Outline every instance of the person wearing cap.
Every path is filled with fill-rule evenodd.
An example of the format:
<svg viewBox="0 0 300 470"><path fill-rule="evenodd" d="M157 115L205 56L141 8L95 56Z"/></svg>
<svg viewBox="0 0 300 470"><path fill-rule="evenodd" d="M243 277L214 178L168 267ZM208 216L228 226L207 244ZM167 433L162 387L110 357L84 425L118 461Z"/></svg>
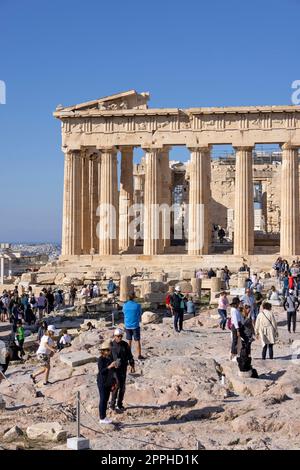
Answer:
<svg viewBox="0 0 300 470"><path fill-rule="evenodd" d="M231 354L231 360L234 361L236 360L237 356L238 340L242 333L242 329L244 321L243 317L239 309L240 301L241 300L237 297L232 298L231 307L231 331L232 335Z"/></svg>
<svg viewBox="0 0 300 470"><path fill-rule="evenodd" d="M121 412L125 410L123 406L123 401L125 393L126 382L127 368L129 363L130 367L130 372L133 373L135 372L135 365L133 356L130 348L127 342L123 340L123 331L118 327L114 332L114 338L112 342L111 352L112 354L113 360L117 363L116 374L118 381L118 386L113 390L110 405L111 409Z"/></svg>
<svg viewBox="0 0 300 470"><path fill-rule="evenodd" d="M299 307L299 302L298 298L294 295L294 293L293 289L290 289L287 296L284 301L283 305L284 309L287 313L287 324L288 332L291 333L291 323L293 327L293 333L297 332L296 331L296 321L297 311Z"/></svg>
<svg viewBox="0 0 300 470"><path fill-rule="evenodd" d="M126 334L126 339L128 343L131 350L132 340L133 338L137 346L138 358L140 360L146 359L141 355L140 326L142 312L141 305L133 300L135 299L135 293L131 293L128 297L128 301L124 303L123 308L124 319Z"/></svg>
<svg viewBox="0 0 300 470"><path fill-rule="evenodd" d="M116 379L115 372L117 364L113 359L111 352L111 340L106 340L101 344L100 349L100 356L98 360L98 367L97 384L99 392L100 399L99 404L99 416L100 418L99 423L104 425L113 423L111 419L107 418L107 407L111 391L115 387L117 382Z"/></svg>
<svg viewBox="0 0 300 470"><path fill-rule="evenodd" d="M56 331L55 327L53 325L49 325L44 335L41 339L39 347L36 353L39 361L43 366L39 371L34 374L31 374L30 377L35 384L36 382L36 377L37 377L45 372L45 378L44 385L48 385L50 381L48 381L50 370L50 357L56 352L54 338Z"/></svg>
<svg viewBox="0 0 300 470"><path fill-rule="evenodd" d="M182 331L183 327L184 307L185 307L184 302L184 297L182 293L181 292L181 288L178 284L175 288L175 291L171 299L171 303L172 309L174 316L174 328L175 332L179 332Z"/></svg>

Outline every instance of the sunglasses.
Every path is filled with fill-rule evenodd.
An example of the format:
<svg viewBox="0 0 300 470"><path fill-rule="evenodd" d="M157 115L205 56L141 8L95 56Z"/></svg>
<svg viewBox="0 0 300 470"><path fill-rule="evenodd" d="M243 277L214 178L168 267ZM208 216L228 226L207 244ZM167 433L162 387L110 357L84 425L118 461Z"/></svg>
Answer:
<svg viewBox="0 0 300 470"><path fill-rule="evenodd" d="M122 335L116 335L116 337L121 338L124 336Z"/></svg>

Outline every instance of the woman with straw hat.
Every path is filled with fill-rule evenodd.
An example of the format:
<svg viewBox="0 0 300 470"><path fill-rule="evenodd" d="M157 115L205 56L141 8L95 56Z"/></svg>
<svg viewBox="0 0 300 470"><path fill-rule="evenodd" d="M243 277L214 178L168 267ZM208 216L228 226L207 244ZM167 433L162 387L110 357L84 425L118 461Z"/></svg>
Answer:
<svg viewBox="0 0 300 470"><path fill-rule="evenodd" d="M97 384L100 396L99 407L100 424L111 424L113 421L106 417L107 407L111 391L113 390L116 385L115 369L117 365L115 360L114 362L111 354L111 340L105 340L100 347L100 356L98 360L98 369Z"/></svg>

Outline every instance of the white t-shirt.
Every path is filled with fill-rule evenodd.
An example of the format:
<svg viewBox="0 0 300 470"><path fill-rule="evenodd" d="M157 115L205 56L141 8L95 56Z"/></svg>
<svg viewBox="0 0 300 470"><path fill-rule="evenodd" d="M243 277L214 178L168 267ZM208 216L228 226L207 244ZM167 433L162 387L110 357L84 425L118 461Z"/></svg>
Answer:
<svg viewBox="0 0 300 470"><path fill-rule="evenodd" d="M70 344L71 342L71 336L67 334L66 334L62 336L60 340L60 344L67 345L65 344Z"/></svg>
<svg viewBox="0 0 300 470"><path fill-rule="evenodd" d="M54 345L54 341L49 337L50 336L44 335L41 339L39 347L37 351L37 354L43 354L50 355L51 353L51 351L45 347L47 345L51 347Z"/></svg>

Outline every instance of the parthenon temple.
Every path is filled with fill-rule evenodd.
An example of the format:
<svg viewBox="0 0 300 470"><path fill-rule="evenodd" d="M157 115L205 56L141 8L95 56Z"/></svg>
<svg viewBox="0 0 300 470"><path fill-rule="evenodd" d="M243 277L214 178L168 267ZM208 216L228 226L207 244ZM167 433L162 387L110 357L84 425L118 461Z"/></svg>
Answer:
<svg viewBox="0 0 300 470"><path fill-rule="evenodd" d="M130 91L68 107L58 106L53 115L62 121L62 148L65 157L64 178L62 261L83 258L94 262L118 255L126 264L126 256L135 255L146 261L165 255L181 255L196 260L215 253L223 253L240 258L278 253L286 257L300 254L299 223L299 159L300 137L300 106L266 106L171 108L148 108L149 94ZM191 154L185 162L172 161L171 152L176 146ZM230 145L233 151L228 158L214 158L213 148ZM215 226L223 227L225 234L224 244L220 244L214 234ZM277 146L278 150L267 155L257 150L259 145ZM143 154L139 162L134 158L137 151ZM163 256L162 263L171 258Z"/></svg>

